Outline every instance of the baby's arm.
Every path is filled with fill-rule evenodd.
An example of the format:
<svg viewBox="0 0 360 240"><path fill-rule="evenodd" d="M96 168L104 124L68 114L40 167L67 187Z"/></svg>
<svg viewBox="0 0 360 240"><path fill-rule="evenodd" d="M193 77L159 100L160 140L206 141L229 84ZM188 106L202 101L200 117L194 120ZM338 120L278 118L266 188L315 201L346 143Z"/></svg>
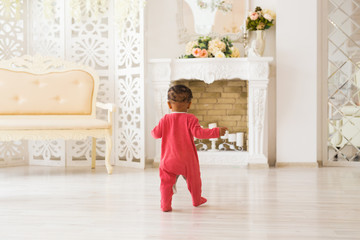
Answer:
<svg viewBox="0 0 360 240"><path fill-rule="evenodd" d="M191 129L193 136L199 139L220 138L219 137L224 135L227 128L223 127L210 129L203 129L199 124L198 120L196 118L193 123Z"/></svg>
<svg viewBox="0 0 360 240"><path fill-rule="evenodd" d="M159 122L159 123L151 132L151 136L152 134L153 138L157 139L162 137L162 118Z"/></svg>

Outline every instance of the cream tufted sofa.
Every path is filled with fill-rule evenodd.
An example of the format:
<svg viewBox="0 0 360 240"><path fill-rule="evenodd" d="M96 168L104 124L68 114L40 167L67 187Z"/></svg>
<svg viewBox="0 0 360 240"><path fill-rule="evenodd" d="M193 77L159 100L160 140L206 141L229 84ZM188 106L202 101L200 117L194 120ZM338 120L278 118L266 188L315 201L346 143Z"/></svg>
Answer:
<svg viewBox="0 0 360 240"><path fill-rule="evenodd" d="M112 167L110 163L110 156L112 145L112 113L115 109L113 104L96 103L97 92L99 85L99 78L95 71L88 67L54 58L39 56L24 56L0 62L0 141L29 140L69 139L80 140L92 136L92 168L95 168L96 152L96 138L105 138L106 146L105 162L108 174L112 174ZM102 108L108 111L108 120L101 120L96 118L96 107Z"/></svg>

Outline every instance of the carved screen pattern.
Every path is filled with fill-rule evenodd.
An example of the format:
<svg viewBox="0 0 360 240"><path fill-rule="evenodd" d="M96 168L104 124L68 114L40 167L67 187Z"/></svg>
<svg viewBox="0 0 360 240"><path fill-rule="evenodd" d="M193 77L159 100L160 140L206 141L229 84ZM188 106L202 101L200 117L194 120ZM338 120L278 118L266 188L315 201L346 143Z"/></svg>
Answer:
<svg viewBox="0 0 360 240"><path fill-rule="evenodd" d="M51 1L51 6L44 10L45 0L37 0L29 1L31 12L31 43L30 54L40 54L54 56L86 65L95 69L99 75L100 83L97 101L102 102L115 102L117 106L113 131L113 151L112 156L116 159L115 164L122 165L130 165L143 167L144 160L143 127L143 87L142 42L143 23L138 19L142 18L143 12L138 15L136 21L128 20L124 26L123 34L119 34L117 27L113 20L115 14L114 1L109 1L109 11L105 11L104 15L75 20L71 15L70 1ZM49 165L65 165L65 156L68 165L88 165L91 158L91 137L83 141L68 141L65 146L64 140L40 141L30 141L29 146L29 152L32 162ZM104 139L97 139L97 163L103 164L105 148L105 143ZM97 117L101 119L107 119L107 111L97 108ZM16 153L12 147L7 154L7 158L11 152ZM5 147L10 149L8 145L0 145L0 149ZM18 31L24 34L24 28ZM92 10L79 7L85 11ZM22 151L20 156L25 156ZM19 144L13 146L19 147Z"/></svg>
<svg viewBox="0 0 360 240"><path fill-rule="evenodd" d="M64 20L62 16L64 15L64 6L59 1L55 1L50 6L46 6L43 0L38 0L34 1L30 1L31 17L31 37L29 53L33 55L38 54L46 56L52 56L60 58L64 58L64 52L65 44L63 40L64 38ZM33 141L29 141L29 164L48 165L65 165L66 147L64 140L59 139L60 140Z"/></svg>
<svg viewBox="0 0 360 240"><path fill-rule="evenodd" d="M67 55L71 60L91 67L97 70L100 78L99 94L97 100L98 101L114 102L112 98L106 96L110 95L111 85L110 73L109 68L111 64L109 60L110 52L110 43L109 32L110 34L109 20L108 15L97 19L89 19L81 21L76 21L72 19L70 26L68 39L70 44L67 48ZM91 138L89 138L85 141L69 141L68 154L68 160L72 165L87 164L91 159ZM97 159L104 159L105 151L104 141L100 139L97 142ZM98 110L97 117L104 119L106 118L106 112Z"/></svg>
<svg viewBox="0 0 360 240"><path fill-rule="evenodd" d="M13 1L9 2L9 6L5 1L0 1L0 60L4 60L9 59L13 57L20 56L26 53L26 37L25 33L27 29L26 29L24 9L26 9L26 3L23 0L19 1L20 5ZM21 164L26 162L27 141L15 141L13 142L0 142L0 165L6 165Z"/></svg>
<svg viewBox="0 0 360 240"><path fill-rule="evenodd" d="M328 137L327 141L328 149L328 161L335 165L347 165L360 164L360 2L356 0L329 0L328 3L328 89Z"/></svg>
<svg viewBox="0 0 360 240"><path fill-rule="evenodd" d="M115 126L118 130L115 135L116 139L116 158L117 164L130 166L137 165L144 166L144 140L143 129L144 125L143 120L144 107L143 72L142 60L143 58L143 36L142 34L143 30L142 17L143 13L141 10L138 17L137 15L138 20L127 19L125 24L126 28L117 36L116 45L117 50L116 82L115 86L116 92L116 99L117 110L115 122Z"/></svg>

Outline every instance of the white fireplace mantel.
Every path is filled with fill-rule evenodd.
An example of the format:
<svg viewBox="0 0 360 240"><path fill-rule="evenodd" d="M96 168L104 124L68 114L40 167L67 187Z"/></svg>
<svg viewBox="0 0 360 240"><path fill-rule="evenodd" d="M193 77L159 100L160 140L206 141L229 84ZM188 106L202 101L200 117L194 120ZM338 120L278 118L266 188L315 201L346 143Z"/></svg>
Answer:
<svg viewBox="0 0 360 240"><path fill-rule="evenodd" d="M248 103L248 125L249 129L248 136L248 152L235 152L227 151L217 155L213 155L212 159L218 155L218 163L227 163L226 159L233 158L234 154L238 154L239 163L244 164L268 164L267 156L264 153L264 147L267 142L264 138L264 128L265 112L267 97L267 88L269 80L269 63L274 59L271 57L255 57L253 58L220 58L186 59L151 59L149 62L149 72L154 87L157 110L156 120L158 121L163 115L169 112L167 104L167 91L172 81L181 80L201 80L208 84L218 80L228 80L237 79L248 80L249 84ZM158 162L160 158L160 146L157 142L157 147L155 161ZM200 163L201 161L201 152L199 152ZM212 153L206 152L205 156ZM227 155L229 153L233 155Z"/></svg>

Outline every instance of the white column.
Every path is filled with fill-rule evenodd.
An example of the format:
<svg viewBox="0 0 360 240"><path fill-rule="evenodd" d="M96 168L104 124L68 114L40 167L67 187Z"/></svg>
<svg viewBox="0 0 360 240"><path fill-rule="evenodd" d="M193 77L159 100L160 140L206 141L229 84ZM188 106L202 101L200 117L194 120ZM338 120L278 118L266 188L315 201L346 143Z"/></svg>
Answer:
<svg viewBox="0 0 360 240"><path fill-rule="evenodd" d="M268 166L268 162L267 155L264 151L264 144L268 144L267 141L264 141L264 133L265 113L267 98L267 88L269 80L268 78L269 72L269 66L268 62L261 62L254 60L249 61L249 79L248 106L248 121L249 131L248 136L249 165L254 164Z"/></svg>

